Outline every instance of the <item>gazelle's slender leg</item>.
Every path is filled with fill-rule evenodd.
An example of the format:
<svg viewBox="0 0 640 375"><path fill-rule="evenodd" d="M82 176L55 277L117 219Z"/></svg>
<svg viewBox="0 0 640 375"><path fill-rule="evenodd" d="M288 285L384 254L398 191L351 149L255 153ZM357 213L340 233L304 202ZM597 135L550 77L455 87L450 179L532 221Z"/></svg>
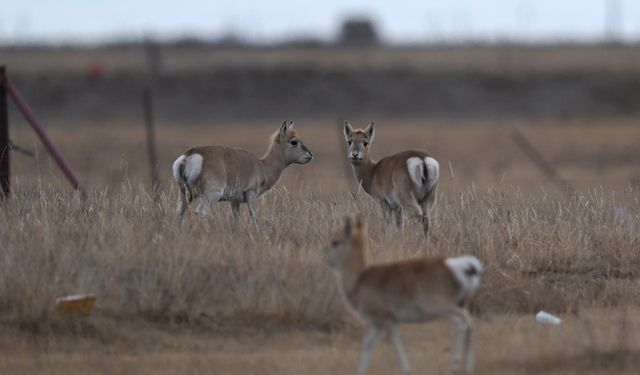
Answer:
<svg viewBox="0 0 640 375"><path fill-rule="evenodd" d="M386 236L389 232L391 228L393 219L393 211L390 205L385 201L381 201L380 203L383 211L384 227L384 233Z"/></svg>
<svg viewBox="0 0 640 375"><path fill-rule="evenodd" d="M240 213L240 202L235 200L233 200L230 202L231 206L232 216L235 224L236 223L237 223L239 219Z"/></svg>
<svg viewBox="0 0 640 375"><path fill-rule="evenodd" d="M182 184L178 184L180 189L176 212L177 211L178 218L182 218L188 206L187 189L187 187Z"/></svg>
<svg viewBox="0 0 640 375"><path fill-rule="evenodd" d="M453 359L455 372L460 372L467 373L471 371L473 367L473 358L471 347L471 318L467 311L461 308L455 307L450 310L443 315L446 319L454 323L458 332L454 344Z"/></svg>
<svg viewBox="0 0 640 375"><path fill-rule="evenodd" d="M218 202L222 198L223 194L223 189L208 189L202 196L199 204L196 211L202 218L206 218L208 215L210 207L213 203Z"/></svg>
<svg viewBox="0 0 640 375"><path fill-rule="evenodd" d="M196 209L196 213L202 218L207 218L210 204L208 199L206 196L202 196L204 197L201 197L197 207Z"/></svg>
<svg viewBox="0 0 640 375"><path fill-rule="evenodd" d="M425 236L428 236L430 228L430 221L434 214L434 209L436 201L437 188L434 188L430 193L429 191L427 198L423 201L422 206L423 217L422 220L423 228Z"/></svg>
<svg viewBox="0 0 640 375"><path fill-rule="evenodd" d="M249 191L249 192L245 193L245 197L246 201L253 223L256 227L258 226L256 216L256 206L255 208L257 195L255 192Z"/></svg>
<svg viewBox="0 0 640 375"><path fill-rule="evenodd" d="M427 210L425 209L424 208L421 217L421 221L423 229L424 235L427 236L429 235L430 223L429 215Z"/></svg>
<svg viewBox="0 0 640 375"><path fill-rule="evenodd" d="M396 222L398 228L401 233L405 232L404 231L404 214L402 209L400 208L399 208L395 210Z"/></svg>
<svg viewBox="0 0 640 375"><path fill-rule="evenodd" d="M371 326L366 334L364 338L362 356L358 368L358 375L363 375L366 373L371 355L373 349L375 345L379 339L381 333L379 327Z"/></svg>
<svg viewBox="0 0 640 375"><path fill-rule="evenodd" d="M410 365L400 338L398 328L396 324L390 324L388 327L389 338L395 350L397 355L400 362L403 373L408 374L411 370Z"/></svg>
<svg viewBox="0 0 640 375"><path fill-rule="evenodd" d="M402 203L403 211L406 211L407 215L410 219L412 224L417 221L424 225L425 221L425 214L422 209L421 205L417 201L411 196L403 199ZM411 225L412 229L410 232L410 238L416 239L415 234L414 225ZM428 227L428 220L427 222L427 229Z"/></svg>

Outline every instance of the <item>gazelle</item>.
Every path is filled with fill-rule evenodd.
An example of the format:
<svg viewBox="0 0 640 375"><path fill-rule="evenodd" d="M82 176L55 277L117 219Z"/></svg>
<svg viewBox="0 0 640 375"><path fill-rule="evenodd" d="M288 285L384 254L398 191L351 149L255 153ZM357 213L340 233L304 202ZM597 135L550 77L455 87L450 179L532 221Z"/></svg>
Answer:
<svg viewBox="0 0 640 375"><path fill-rule="evenodd" d="M374 122L371 122L365 130L359 129L354 130L349 122L344 121L344 134L348 148L347 155L357 180L365 191L375 199L382 207L386 232L392 221L395 212L397 225L403 230L404 224L404 214L420 220L422 224L425 235L429 233L429 214L436 201L436 195L439 172L439 163L427 152L411 150L398 153L384 158L376 162L371 159L370 150L370 145L375 135Z"/></svg>
<svg viewBox="0 0 640 375"><path fill-rule="evenodd" d="M275 184L286 167L291 164L305 164L313 160L313 155L293 129L294 121L284 121L279 130L272 135L268 150L262 158L257 158L253 153L234 147L214 145L191 148L173 162L173 177L181 189L176 212L181 217L190 203L196 198L201 198L196 211L203 216L207 216L210 205L219 201L227 201L231 202L232 214L236 220L239 215L240 203L247 203L252 220L256 224L255 207L255 200Z"/></svg>
<svg viewBox="0 0 640 375"><path fill-rule="evenodd" d="M479 284L482 267L478 259L472 256L420 258L385 264L367 265L365 258L368 246L368 239L365 225L359 217L353 225L351 218L346 218L344 225L340 228L325 251L324 259L335 271L338 284L347 305L369 327L363 342L364 347L358 369L358 374L365 374L367 369L372 350L382 333L386 331L399 359L402 369L406 373L410 371L410 366L400 339L397 326L404 322L423 322L440 318L453 322L457 328L458 334L454 344L453 358L455 371L472 371L471 334L471 318L464 306Z"/></svg>

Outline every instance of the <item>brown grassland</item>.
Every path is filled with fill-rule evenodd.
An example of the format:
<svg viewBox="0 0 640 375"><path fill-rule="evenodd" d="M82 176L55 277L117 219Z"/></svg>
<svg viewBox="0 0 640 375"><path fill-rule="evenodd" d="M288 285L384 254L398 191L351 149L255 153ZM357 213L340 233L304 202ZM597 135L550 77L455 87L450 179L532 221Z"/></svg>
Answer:
<svg viewBox="0 0 640 375"><path fill-rule="evenodd" d="M251 227L244 207L242 224L232 227L228 204L216 204L208 221L190 216L180 223L173 214L177 193L169 178L171 161L187 147L197 144L232 144L261 154L278 123L206 124L181 128L162 123L157 131L162 183L158 203L149 190L143 127L139 124L49 124L51 134L92 192L85 203L72 193L24 124L12 128L13 142L37 152L35 160L14 152L14 195L0 205L0 373L32 374L103 373L321 374L354 372L360 349L361 327L343 306L332 274L319 258L330 233L344 215L362 212L369 222L371 237L370 261L379 262L429 254L447 255L474 254L487 268L479 292L470 307L475 319L476 374L512 374L637 373L640 369L640 261L639 248L640 130L632 117L565 121L501 120L493 122L378 119L373 154L378 157L407 148L426 148L439 159L442 172L432 238L424 241L416 227L403 234L382 235L381 212L367 195L356 190L343 161L344 151L336 123L298 120L295 128L317 159L308 165L290 167L274 190L261 197L258 205L259 229ZM415 373L449 373L449 354L455 330L445 321L403 328L402 332ZM578 191L570 198L543 176L509 138L516 125ZM99 296L94 311L86 317L68 318L55 313L55 297L88 291ZM370 374L399 373L399 366L389 345L380 345L373 356ZM560 326L541 326L532 317L540 308L560 315L564 320ZM353 124L361 127L366 120L351 119Z"/></svg>

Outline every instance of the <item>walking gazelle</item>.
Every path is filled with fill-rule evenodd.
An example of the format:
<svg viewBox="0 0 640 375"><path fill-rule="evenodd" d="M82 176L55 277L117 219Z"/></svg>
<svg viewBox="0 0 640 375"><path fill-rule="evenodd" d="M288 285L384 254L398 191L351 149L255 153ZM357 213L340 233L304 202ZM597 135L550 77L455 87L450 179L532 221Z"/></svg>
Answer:
<svg viewBox="0 0 640 375"><path fill-rule="evenodd" d="M421 221L425 235L429 233L429 214L436 201L436 194L439 175L439 163L429 154L422 151L406 151L389 156L375 162L371 159L370 146L375 134L374 124L372 121L365 130L359 129L354 130L349 122L344 121L344 134L348 149L347 154L357 180L365 191L375 199L382 207L386 232L391 224L394 214L398 225L402 230L404 226L404 214Z"/></svg>
<svg viewBox="0 0 640 375"><path fill-rule="evenodd" d="M346 218L344 225L340 228L325 251L324 259L335 271L339 287L347 305L369 327L363 342L364 346L357 373L361 375L366 373L372 350L382 333L386 331L399 359L402 369L406 373L410 371L410 366L399 336L397 325L403 322L424 322L436 319L447 319L456 325L458 333L453 350L454 370L468 372L472 370L471 335L471 318L464 306L479 285L482 267L478 259L472 256L420 258L387 264L367 265L365 258L368 246L368 239L365 225L359 217L353 224L351 218Z"/></svg>
<svg viewBox="0 0 640 375"><path fill-rule="evenodd" d="M313 156L293 129L293 121L284 121L279 130L272 135L268 150L262 158L258 158L252 153L242 149L226 146L211 146L195 147L188 150L173 163L173 176L180 189L180 194L177 209L178 216L182 216L190 203L197 198L201 199L196 211L203 216L207 215L210 205L219 201L227 201L231 202L232 214L236 220L239 215L240 203L247 203L252 220L256 224L255 207L255 200L275 184L286 167L291 164L306 164L312 160Z"/></svg>

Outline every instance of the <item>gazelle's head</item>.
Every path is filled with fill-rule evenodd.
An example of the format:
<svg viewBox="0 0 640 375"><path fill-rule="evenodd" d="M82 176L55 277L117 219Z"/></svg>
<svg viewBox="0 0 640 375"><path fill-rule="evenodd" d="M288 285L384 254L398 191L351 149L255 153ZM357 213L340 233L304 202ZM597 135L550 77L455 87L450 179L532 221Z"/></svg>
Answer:
<svg viewBox="0 0 640 375"><path fill-rule="evenodd" d="M313 155L309 149L305 145L301 139L297 136L296 131L293 129L294 121L284 121L281 126L279 131L274 136L274 143L278 145L282 150L284 154L285 164L305 164L309 162L313 159Z"/></svg>
<svg viewBox="0 0 640 375"><path fill-rule="evenodd" d="M357 165L362 163L370 158L369 151L369 147L373 139L375 133L374 126L374 122L370 122L365 130L359 129L354 130L349 122L345 120L344 125L344 136L348 146L347 153L348 158L351 163Z"/></svg>
<svg viewBox="0 0 640 375"><path fill-rule="evenodd" d="M366 226L361 217L358 217L354 220L349 217L346 217L342 226L336 231L329 244L325 249L324 254L324 261L333 268L340 269L350 260L364 261L364 253L367 239L366 234Z"/></svg>

